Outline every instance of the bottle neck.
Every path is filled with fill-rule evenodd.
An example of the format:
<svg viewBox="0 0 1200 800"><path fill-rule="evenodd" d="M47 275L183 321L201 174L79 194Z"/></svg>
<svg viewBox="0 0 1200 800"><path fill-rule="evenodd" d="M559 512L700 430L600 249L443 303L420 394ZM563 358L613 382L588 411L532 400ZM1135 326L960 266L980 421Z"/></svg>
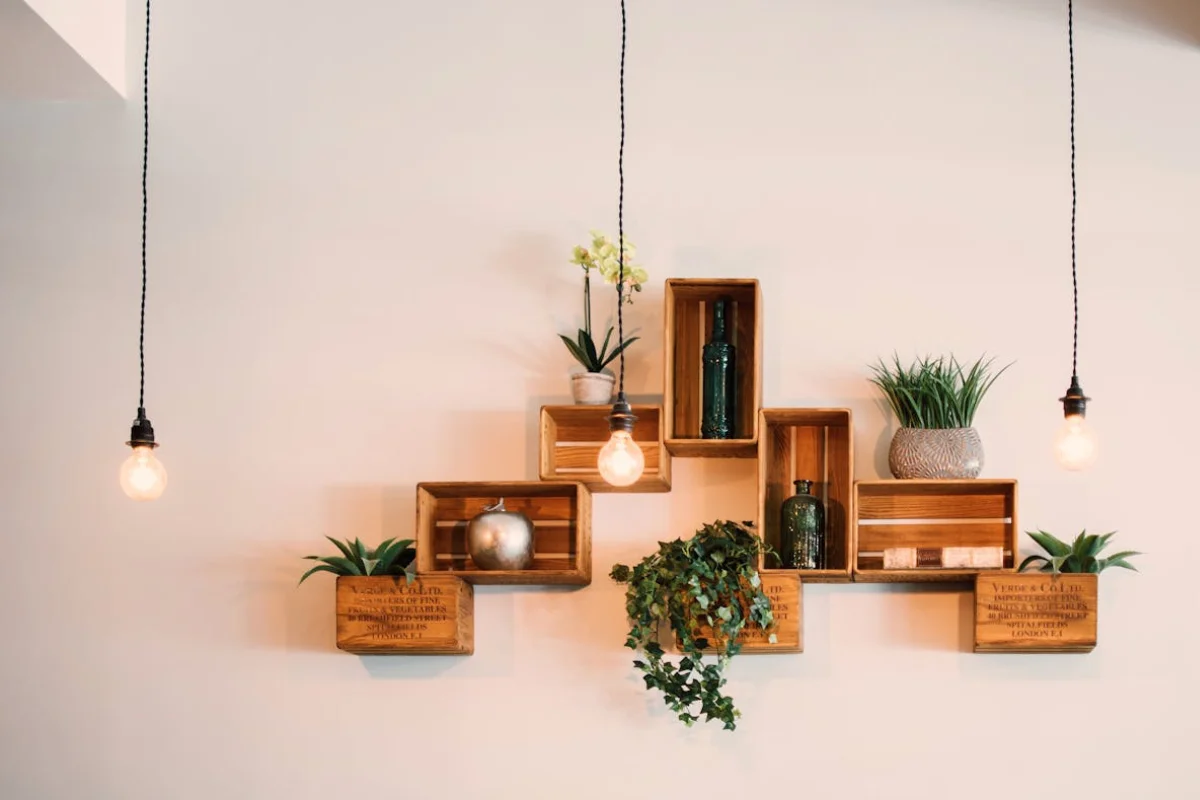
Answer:
<svg viewBox="0 0 1200 800"><path fill-rule="evenodd" d="M717 342L726 342L726 305L725 301L718 301L713 307L712 341Z"/></svg>

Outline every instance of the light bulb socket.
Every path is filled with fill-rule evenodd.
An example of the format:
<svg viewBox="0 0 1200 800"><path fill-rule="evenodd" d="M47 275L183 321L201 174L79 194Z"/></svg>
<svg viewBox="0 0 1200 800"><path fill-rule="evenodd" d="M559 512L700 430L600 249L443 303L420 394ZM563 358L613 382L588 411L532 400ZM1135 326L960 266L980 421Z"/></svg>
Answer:
<svg viewBox="0 0 1200 800"><path fill-rule="evenodd" d="M1079 384L1078 377L1073 374L1070 385L1064 396L1058 399L1063 403L1064 411L1064 417L1077 416L1086 417L1086 403L1092 399L1085 396Z"/></svg>
<svg viewBox="0 0 1200 800"><path fill-rule="evenodd" d="M154 431L150 420L146 417L144 408L139 408L137 417L134 421L131 428L130 440L125 443L131 447L148 447L153 448L159 446L155 441Z"/></svg>
<svg viewBox="0 0 1200 800"><path fill-rule="evenodd" d="M637 418L622 391L616 401L608 418L611 432L624 431L632 434Z"/></svg>

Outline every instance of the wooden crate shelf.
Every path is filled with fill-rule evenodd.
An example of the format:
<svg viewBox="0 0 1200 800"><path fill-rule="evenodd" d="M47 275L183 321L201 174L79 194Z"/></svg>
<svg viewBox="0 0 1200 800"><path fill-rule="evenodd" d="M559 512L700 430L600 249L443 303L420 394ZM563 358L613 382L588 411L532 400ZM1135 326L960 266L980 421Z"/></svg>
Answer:
<svg viewBox="0 0 1200 800"><path fill-rule="evenodd" d="M615 487L605 482L597 468L598 453L610 437L608 418L610 406L558 405L542 407L540 415L539 477L544 481L565 480L583 482L592 492L666 492L671 490L671 457L664 444L662 407L653 405L632 405L633 411L637 418L632 437L642 449L645 459L645 469L641 478L631 487Z"/></svg>
<svg viewBox="0 0 1200 800"><path fill-rule="evenodd" d="M758 410L761 404L762 304L759 282L754 279L686 279L670 278L665 283L665 390L664 403L666 446L672 455L679 457L724 457L753 458L757 456ZM732 300L728 324L736 354L737 393L735 413L737 438L723 440L701 439L702 367L702 348L709 338L712 326L712 303L724 297Z"/></svg>
<svg viewBox="0 0 1200 800"><path fill-rule="evenodd" d="M894 480L856 481L854 489L853 580L863 582L972 582L981 571L1012 571L1017 553L1017 480ZM941 548L946 547L1002 547L1004 561L1002 570L960 569L883 569L882 550L891 547Z"/></svg>
<svg viewBox="0 0 1200 800"><path fill-rule="evenodd" d="M1098 576L1094 574L1066 574L988 572L977 575L975 599L975 653L1088 653L1095 648L1097 640Z"/></svg>
<svg viewBox="0 0 1200 800"><path fill-rule="evenodd" d="M336 644L339 649L361 655L471 655L474 651L474 595L472 586L455 576L434 574L417 577L411 584L402 576L376 576L368 577L338 576L336 584Z"/></svg>
<svg viewBox="0 0 1200 800"><path fill-rule="evenodd" d="M775 634L777 642L771 643L767 632L756 626L744 628L739 638L742 644L741 654L778 654L803 652L803 610L802 605L803 587L795 570L764 570L760 572L764 591L769 598L776 623ZM703 651L707 653L717 653L716 647Z"/></svg>
<svg viewBox="0 0 1200 800"><path fill-rule="evenodd" d="M583 483L567 481L523 481L519 482L426 482L417 485L417 562L419 574L451 574L474 584L545 584L590 585L592 574L591 532L591 493ZM506 571L478 569L471 560L467 550L466 530L469 520L503 496L507 510L524 512L535 525L535 559L531 569Z"/></svg>
<svg viewBox="0 0 1200 800"><path fill-rule="evenodd" d="M757 527L767 542L778 552L780 548L780 515L782 503L794 494L794 481L800 479L813 480L813 494L823 502L826 516L827 569L798 571L801 580L808 582L839 583L851 581L851 553L853 510L853 432L852 415L850 409L762 409L759 422Z"/></svg>

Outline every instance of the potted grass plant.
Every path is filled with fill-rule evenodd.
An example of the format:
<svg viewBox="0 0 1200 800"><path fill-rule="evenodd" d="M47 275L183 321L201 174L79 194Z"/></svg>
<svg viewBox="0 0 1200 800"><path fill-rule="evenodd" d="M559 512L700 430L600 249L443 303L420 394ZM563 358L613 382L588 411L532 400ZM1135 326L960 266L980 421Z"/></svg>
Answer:
<svg viewBox="0 0 1200 800"><path fill-rule="evenodd" d="M606 284L615 286L620 278L621 266L617 246L601 232L592 231L591 247L575 246L571 262L582 268L584 275L583 291L584 323L573 338L560 334L562 340L570 353L584 369L571 375L572 394L576 404L591 405L603 405L611 402L615 379L606 367L639 338L630 336L610 349L614 328L609 326L602 342L598 346L593 336L591 298L591 273L594 269ZM637 250L627 237L624 241L624 280L623 293L626 303L632 303L633 292L640 292L649 275L645 269L632 263Z"/></svg>
<svg viewBox="0 0 1200 800"><path fill-rule="evenodd" d="M980 404L995 381L1011 364L993 373L991 367L994 360L981 358L967 368L953 357L922 357L905 367L895 354L890 365L881 361L871 367L874 374L870 379L882 392L901 425L894 435L889 450L889 468L896 479L956 479L977 478L985 462L981 437L972 424Z"/></svg>
<svg viewBox="0 0 1200 800"><path fill-rule="evenodd" d="M739 636L747 626L755 626L768 633L768 641L775 642L775 622L771 604L758 571L760 556L770 548L744 525L725 521L705 525L691 538L659 543L659 549L634 566L614 565L609 576L626 586L626 611L631 625L625 645L643 655L632 663L642 674L647 690L660 690L665 704L689 727L701 718L721 721L725 729L734 731L739 713L730 697L723 693L725 668L742 647ZM660 640L663 626L669 627L683 656L676 662L668 658ZM716 656L705 656L714 649Z"/></svg>

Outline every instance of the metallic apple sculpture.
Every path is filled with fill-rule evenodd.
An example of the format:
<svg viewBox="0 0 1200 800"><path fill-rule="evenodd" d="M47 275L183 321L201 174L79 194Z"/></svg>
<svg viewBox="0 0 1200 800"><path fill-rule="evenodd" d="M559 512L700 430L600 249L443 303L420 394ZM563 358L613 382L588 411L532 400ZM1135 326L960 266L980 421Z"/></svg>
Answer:
<svg viewBox="0 0 1200 800"><path fill-rule="evenodd" d="M520 512L507 511L504 506L504 499L500 498L497 504L485 507L484 511L472 518L467 525L467 541L469 554L477 567L482 570L522 570L531 568L534 558L534 525L526 515Z"/></svg>

